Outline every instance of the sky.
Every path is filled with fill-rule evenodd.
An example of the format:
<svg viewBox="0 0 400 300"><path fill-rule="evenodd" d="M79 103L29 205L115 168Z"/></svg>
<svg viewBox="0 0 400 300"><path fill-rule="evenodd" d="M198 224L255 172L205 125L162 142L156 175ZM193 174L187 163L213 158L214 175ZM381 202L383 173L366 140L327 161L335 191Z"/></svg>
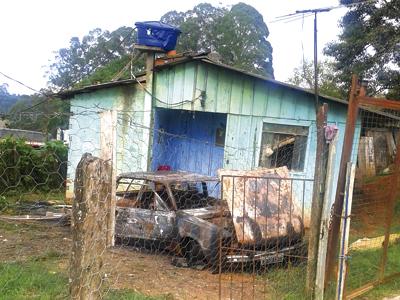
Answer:
<svg viewBox="0 0 400 300"><path fill-rule="evenodd" d="M203 2L208 2L216 6L227 6L235 4L240 0L233 1L193 0L178 1L152 0L143 1L129 0L63 0L1 0L0 5L1 16L0 21L0 71L36 89L45 88L47 83L46 68L50 63L58 49L68 46L71 37L76 36L81 38L92 29L98 28L111 31L123 26L134 26L135 21L144 21L157 20L165 13L171 10L186 11ZM241 0L257 9L262 15L270 31L269 40L273 48L273 63L276 80L284 81L291 76L293 69L301 64L303 56L307 59L311 60L313 56L313 17L306 18L291 22L276 22L276 17L292 13L298 10L337 6L339 1L333 0ZM322 51L325 44L336 39L340 31L338 22L347 10L342 8L326 13L321 13L318 17L318 43L319 57L322 58ZM19 94L32 94L30 90L5 78L0 73L0 84L5 83L9 84L9 92Z"/></svg>

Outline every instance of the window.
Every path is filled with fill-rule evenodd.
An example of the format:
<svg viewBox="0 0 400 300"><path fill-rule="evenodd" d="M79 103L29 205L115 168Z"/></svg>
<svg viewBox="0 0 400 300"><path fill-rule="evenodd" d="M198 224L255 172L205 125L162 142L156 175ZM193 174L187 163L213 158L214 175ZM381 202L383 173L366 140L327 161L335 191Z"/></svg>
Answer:
<svg viewBox="0 0 400 300"><path fill-rule="evenodd" d="M305 159L308 131L308 127L304 126L282 125L278 124L264 123L263 126L260 155L259 164L260 167L273 168L285 166L290 170L303 171Z"/></svg>

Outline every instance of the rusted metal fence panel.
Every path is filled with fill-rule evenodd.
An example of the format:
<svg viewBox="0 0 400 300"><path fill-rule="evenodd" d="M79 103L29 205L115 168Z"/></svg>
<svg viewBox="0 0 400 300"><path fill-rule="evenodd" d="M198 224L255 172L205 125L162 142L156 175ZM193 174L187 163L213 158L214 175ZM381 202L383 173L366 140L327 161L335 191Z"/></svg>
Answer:
<svg viewBox="0 0 400 300"><path fill-rule="evenodd" d="M337 192L330 235L329 249L331 254L327 259L329 267L326 274L332 274L333 267L338 259L347 263L347 270L345 274L344 295L345 299L353 299L370 291L373 298L374 288L383 284L400 275L400 249L398 245L400 234L400 183L400 144L397 138L398 130L400 126L399 109L398 101L371 98L366 96L365 87L361 86L357 78L353 77L350 99L349 116L343 152L348 154L346 144L350 144L354 134L354 127L350 126L353 120L358 116L362 122L361 141L367 141L360 144L357 169L355 178L351 215L345 218L351 218L351 223L348 241L349 245L345 257L339 255L335 258L337 254L338 221L342 211L344 191L339 185ZM343 164L350 159L345 154L342 158L341 173L343 173Z"/></svg>

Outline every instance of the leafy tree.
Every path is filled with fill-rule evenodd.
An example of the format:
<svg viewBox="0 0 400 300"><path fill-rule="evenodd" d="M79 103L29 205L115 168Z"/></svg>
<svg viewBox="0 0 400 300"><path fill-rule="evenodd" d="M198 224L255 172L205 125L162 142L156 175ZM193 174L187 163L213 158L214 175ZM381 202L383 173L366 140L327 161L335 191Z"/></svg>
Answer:
<svg viewBox="0 0 400 300"><path fill-rule="evenodd" d="M268 76L273 78L272 57L272 48L268 40L269 31L260 13L252 7L243 3L235 4L231 9L214 7L210 4L203 3L186 12L170 11L161 17L161 21L179 27L183 32L179 39L177 48L178 52L211 50L220 53L223 62L252 72ZM98 28L91 31L81 39L77 37L71 38L69 47L58 50L55 57L48 70L49 82L52 87L61 89L108 81L124 67L130 60L133 45L136 40L136 34L131 27L121 27L112 32L102 30ZM135 70L142 70L145 62L141 60L134 65ZM129 77L128 71L121 78Z"/></svg>
<svg viewBox="0 0 400 300"><path fill-rule="evenodd" d="M192 51L204 51L209 49L218 52L221 56L222 62L252 72L274 78L272 62L272 46L267 40L269 32L261 14L253 7L244 3L240 3L233 5L231 9L213 7L211 4L203 3L196 6L191 10L184 12L171 11L161 17L161 21L179 27L183 32L178 41L177 49L179 52Z"/></svg>
<svg viewBox="0 0 400 300"><path fill-rule="evenodd" d="M58 99L51 99L46 96L38 94L26 95L20 96L18 101L11 109L8 116L8 127L13 128L38 131L55 136L57 128L66 128L68 124L69 103ZM28 108L32 107L32 109Z"/></svg>
<svg viewBox="0 0 400 300"><path fill-rule="evenodd" d="M319 79L318 77L319 91L321 94L338 98L346 98L346 92L347 92L345 88L338 78L334 68L334 63L329 61L325 61L318 63L318 71ZM297 67L293 70L293 76L288 79L288 82L297 86L308 89L314 90L314 65L312 61L305 61L301 66Z"/></svg>
<svg viewBox="0 0 400 300"><path fill-rule="evenodd" d="M8 89L8 85L5 83L1 84L0 85L0 113L7 113L13 105L17 102L18 98L18 96L13 94L9 94Z"/></svg>
<svg viewBox="0 0 400 300"><path fill-rule="evenodd" d="M385 94L387 97L400 99L400 1L396 0L378 0L370 2L358 0L340 0L341 4L359 4L352 6L342 19L341 22L342 31L338 41L330 43L325 50L326 54L336 59L335 68L338 72L341 81L348 84L351 80L351 74L355 73L365 79L370 80L369 86L372 94Z"/></svg>
<svg viewBox="0 0 400 300"><path fill-rule="evenodd" d="M93 74L93 72L106 65L112 61L118 59L125 58L127 54L131 53L133 49L132 47L136 39L136 35L132 27L121 27L112 32L104 31L99 28L94 29L85 36L81 40L77 37L71 38L69 48L63 48L58 50L54 60L48 69L49 82L51 86L61 89L69 88L73 86L77 83Z"/></svg>

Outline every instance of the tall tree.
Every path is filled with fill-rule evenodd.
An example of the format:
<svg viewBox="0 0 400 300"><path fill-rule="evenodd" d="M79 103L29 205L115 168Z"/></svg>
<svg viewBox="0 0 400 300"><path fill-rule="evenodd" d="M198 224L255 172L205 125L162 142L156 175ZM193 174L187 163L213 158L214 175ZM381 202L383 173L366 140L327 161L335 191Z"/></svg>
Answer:
<svg viewBox="0 0 400 300"><path fill-rule="evenodd" d="M55 57L48 70L49 82L51 86L61 89L69 88L91 75L95 71L100 69L109 63L114 60L123 58L133 51L132 47L136 38L136 34L132 27L121 27L112 32L102 30L98 28L91 31L80 40L78 37L71 37L69 48L63 48L58 50Z"/></svg>
<svg viewBox="0 0 400 300"><path fill-rule="evenodd" d="M203 3L186 12L170 11L161 17L161 21L179 27L183 32L178 41L177 52L213 50L219 53L223 62L252 72L274 78L272 63L272 48L268 40L269 31L261 15L255 8L243 3L235 4L231 9L214 7L210 4ZM49 82L51 86L60 89L100 82L108 81L129 62L133 45L136 39L136 34L131 27L122 27L112 32L95 29L91 31L81 40L77 37L71 38L69 47L60 49L56 54L55 58L49 68ZM142 70L144 61L138 61L135 66L135 70Z"/></svg>
<svg viewBox="0 0 400 300"><path fill-rule="evenodd" d="M18 97L18 102L11 108L7 118L8 120L8 127L13 128L38 131L49 134L55 137L57 128L66 128L68 125L68 121L69 103L66 101L62 101L59 99L51 99L47 96L39 94L34 94L32 95L23 95Z"/></svg>
<svg viewBox="0 0 400 300"><path fill-rule="evenodd" d="M340 0L341 4L357 4L352 6L342 19L340 23L342 30L338 41L330 43L325 49L325 53L336 60L335 67L340 76L340 80L345 83L349 83L351 78L351 74L354 73L369 81L370 93L385 95L391 98L400 98L400 1L396 0L378 0L374 1L354 0Z"/></svg>
<svg viewBox="0 0 400 300"><path fill-rule="evenodd" d="M334 68L334 63L329 61L323 61L318 63L318 70L319 76L318 78L319 92L324 95L339 98L346 98L347 93L346 89L341 82ZM297 86L308 89L314 91L314 65L312 61L306 61L297 67L293 70L293 76L288 79L288 82Z"/></svg>
<svg viewBox="0 0 400 300"><path fill-rule="evenodd" d="M1 84L0 85L0 113L7 113L13 105L17 102L18 98L18 96L14 94L10 94L8 91L8 85L5 83Z"/></svg>
<svg viewBox="0 0 400 300"><path fill-rule="evenodd" d="M161 17L161 21L179 27L183 33L179 38L177 50L181 52L190 51L203 51L208 49L218 52L221 56L222 62L252 72L274 78L272 62L272 47L268 40L269 32L261 14L253 7L244 3L240 3L233 5L231 9L213 7L211 4L203 3L196 6L191 10L184 12L171 11Z"/></svg>

